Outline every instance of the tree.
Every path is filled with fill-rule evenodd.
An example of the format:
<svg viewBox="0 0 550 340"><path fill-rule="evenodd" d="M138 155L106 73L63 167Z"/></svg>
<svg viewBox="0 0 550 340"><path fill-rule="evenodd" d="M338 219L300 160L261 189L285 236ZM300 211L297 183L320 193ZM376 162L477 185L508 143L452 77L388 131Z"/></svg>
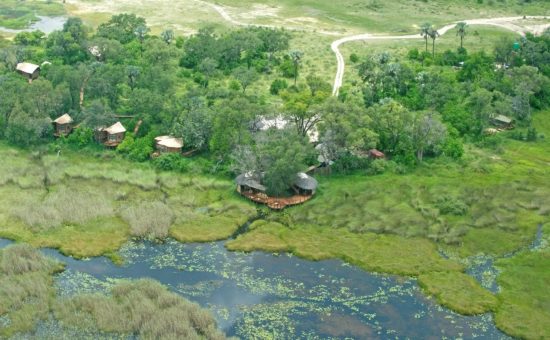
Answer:
<svg viewBox="0 0 550 340"><path fill-rule="evenodd" d="M268 54L268 58L269 62L271 62L275 53L281 51L287 50L289 48L290 34L282 29L258 28L258 36L263 43L263 48Z"/></svg>
<svg viewBox="0 0 550 340"><path fill-rule="evenodd" d="M429 51L428 50L428 38L430 37L430 33L432 30L432 24L428 23L425 23L421 25L420 30L420 35L424 38L425 42L425 52Z"/></svg>
<svg viewBox="0 0 550 340"><path fill-rule="evenodd" d="M169 45L172 43L175 38L174 30L168 29L166 30L165 30L161 33L161 37L164 42Z"/></svg>
<svg viewBox="0 0 550 340"><path fill-rule="evenodd" d="M398 154L406 151L410 148L411 129L414 117L410 111L397 102L391 99L386 99L368 109L368 114L372 120L371 127L374 132L378 135L379 141L379 148L383 151L390 154Z"/></svg>
<svg viewBox="0 0 550 340"><path fill-rule="evenodd" d="M432 40L432 57L435 58L435 42L436 38L440 36L439 32L433 28L431 28L428 34L429 36Z"/></svg>
<svg viewBox="0 0 550 340"><path fill-rule="evenodd" d="M332 88L330 84L328 83L322 78L313 74L311 74L306 77L306 82L311 92L314 97L320 92L325 92L323 93L329 94L332 92Z"/></svg>
<svg viewBox="0 0 550 340"><path fill-rule="evenodd" d="M46 42L47 52L50 57L54 58L58 58L67 64L73 64L87 60L89 56L86 48L87 36L87 29L80 18L69 18L65 23L61 31L55 31L50 34Z"/></svg>
<svg viewBox="0 0 550 340"><path fill-rule="evenodd" d="M483 88L478 88L469 95L466 100L467 106L473 114L474 121L474 125L471 129L475 135L480 135L487 126L489 119L493 114L492 99L493 101L493 94L489 91Z"/></svg>
<svg viewBox="0 0 550 340"><path fill-rule="evenodd" d="M364 152L377 146L378 142L378 137L375 132L371 130L372 121L367 113L367 109L360 103L349 101L343 102L334 97L330 97L320 108L324 120L319 125L320 139L324 149L331 155L331 159L347 151L356 152Z"/></svg>
<svg viewBox="0 0 550 340"><path fill-rule="evenodd" d="M130 65L126 67L126 71L128 82L128 84L133 91L137 85L137 81L141 71L139 67L131 65Z"/></svg>
<svg viewBox="0 0 550 340"><path fill-rule="evenodd" d="M303 171L307 166L307 159L311 157L314 153L312 146L305 137L299 135L292 129L270 129L256 135L254 141L254 145L242 145L236 148L231 157L233 161L233 169L240 173L251 172L262 174L262 183L266 186L268 194L275 196L282 196L286 195L294 182L296 178L297 173Z"/></svg>
<svg viewBox="0 0 550 340"><path fill-rule="evenodd" d="M135 32L138 27L146 27L146 22L144 18L138 17L134 14L125 14L114 15L109 21L98 26L97 32L97 36L117 40L123 44L127 44L136 38Z"/></svg>
<svg viewBox="0 0 550 340"><path fill-rule="evenodd" d="M319 106L329 95L323 92L319 92L313 95L311 91L307 89L298 92L292 91L282 91L281 96L284 102L283 108L284 110L284 116L296 126L298 133L306 137L310 131L314 128L316 124L322 120L322 116L320 113Z"/></svg>
<svg viewBox="0 0 550 340"><path fill-rule="evenodd" d="M256 104L252 103L243 97L235 97L237 98L228 99L221 101L214 107L214 115L212 127L212 136L209 143L211 151L223 158L227 157L236 145L245 145L250 143L252 138L250 130L253 121L257 113L262 111Z"/></svg>
<svg viewBox="0 0 550 340"><path fill-rule="evenodd" d="M446 135L446 129L445 125L441 123L436 114L429 112L415 112L412 124L412 145L416 152L417 161L422 163L425 151L435 151L445 141Z"/></svg>
<svg viewBox="0 0 550 340"><path fill-rule="evenodd" d="M208 85L210 78L216 74L218 66L218 62L214 59L210 58L206 58L198 65L198 69L204 76L204 80L202 85L206 88Z"/></svg>
<svg viewBox="0 0 550 340"><path fill-rule="evenodd" d="M82 121L85 126L94 129L100 127L104 127L112 125L115 121L115 118L110 108L100 100L95 100L90 103L90 105L84 108L82 112Z"/></svg>
<svg viewBox="0 0 550 340"><path fill-rule="evenodd" d="M139 41L142 44L150 30L145 24L141 24L136 27L135 28L133 33Z"/></svg>
<svg viewBox="0 0 550 340"><path fill-rule="evenodd" d="M463 46L463 42L465 37L467 33L467 27L468 27L467 23L463 22L459 22L455 27L457 30L457 36L461 37L460 38L460 47L462 50Z"/></svg>
<svg viewBox="0 0 550 340"><path fill-rule="evenodd" d="M250 69L243 66L236 68L232 73L234 78L238 81L242 88L243 92L244 94L249 85L250 85L259 79L259 76L255 69Z"/></svg>
<svg viewBox="0 0 550 340"><path fill-rule="evenodd" d="M209 58L217 61L220 57L220 46L214 33L214 28L210 26L200 28L198 32L186 40L184 44L184 54L180 63L183 67L193 68L197 67L201 62L207 58Z"/></svg>
<svg viewBox="0 0 550 340"><path fill-rule="evenodd" d="M201 151L207 148L212 134L213 114L211 110L207 106L205 101L199 97L193 97L186 99L183 111L177 116L172 129L174 136L182 138L184 142L184 146L196 150Z"/></svg>
<svg viewBox="0 0 550 340"><path fill-rule="evenodd" d="M289 56L293 64L294 70L294 85L296 85L299 69L301 65L303 56L303 52L296 50L289 52Z"/></svg>

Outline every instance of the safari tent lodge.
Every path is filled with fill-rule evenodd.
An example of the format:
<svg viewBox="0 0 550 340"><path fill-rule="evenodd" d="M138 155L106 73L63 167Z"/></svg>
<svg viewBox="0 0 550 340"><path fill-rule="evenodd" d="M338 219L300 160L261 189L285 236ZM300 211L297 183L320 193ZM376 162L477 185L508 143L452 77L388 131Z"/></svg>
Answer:
<svg viewBox="0 0 550 340"><path fill-rule="evenodd" d="M297 174L294 182L293 187L297 194L313 196L315 194L318 184L317 180L310 176L302 172Z"/></svg>
<svg viewBox="0 0 550 340"><path fill-rule="evenodd" d="M155 144L156 148L159 153L181 153L184 144L182 139L169 136L160 136L155 138Z"/></svg>
<svg viewBox="0 0 550 340"><path fill-rule="evenodd" d="M276 210L281 210L288 206L291 206L301 204L311 199L316 191L318 183L314 178L304 173L300 173L296 174L296 178L291 189L296 193L292 196L286 197L272 197L266 194L267 189L262 183L262 175L254 172L248 172L238 176L235 181L237 185L237 192L243 196L257 203L266 205L270 208Z"/></svg>
<svg viewBox="0 0 550 340"><path fill-rule="evenodd" d="M106 128L102 127L95 130L95 137L98 142L103 144L108 147L117 147L123 140L125 135L126 129L119 121L111 126Z"/></svg>
<svg viewBox="0 0 550 340"><path fill-rule="evenodd" d="M71 116L67 114L64 114L53 121L54 129L54 136L58 137L62 136L66 136L70 134L71 133L73 128L72 123L73 125L73 120Z"/></svg>
<svg viewBox="0 0 550 340"><path fill-rule="evenodd" d="M497 128L500 129L511 129L514 127L513 124L514 123L512 118L502 115L497 115L491 119L492 124Z"/></svg>
<svg viewBox="0 0 550 340"><path fill-rule="evenodd" d="M40 66L30 63L24 62L22 63L18 63L16 67L16 71L20 74L27 78L30 84L33 80L38 78L40 73Z"/></svg>

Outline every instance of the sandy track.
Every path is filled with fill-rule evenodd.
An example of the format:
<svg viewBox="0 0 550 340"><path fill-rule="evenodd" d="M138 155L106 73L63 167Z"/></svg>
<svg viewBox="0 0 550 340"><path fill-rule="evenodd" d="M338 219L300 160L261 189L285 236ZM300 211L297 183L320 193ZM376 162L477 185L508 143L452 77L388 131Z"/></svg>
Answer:
<svg viewBox="0 0 550 340"><path fill-rule="evenodd" d="M337 96L342 85L345 71L345 60L340 50L341 45L349 42L358 41L381 40L416 39L423 39L419 34L409 35L373 35L368 33L346 37L335 41L331 44L331 48L336 55L337 63L337 71L333 86L333 95ZM483 19L479 19L463 20L469 25L487 25L499 27L515 32L523 36L527 32L538 34L542 32L550 26L549 24L522 27L514 24L514 22L524 19L547 19L546 17L538 16L530 16L526 17L510 17ZM437 31L442 35L453 29L459 21L452 23L441 28Z"/></svg>
<svg viewBox="0 0 550 340"><path fill-rule="evenodd" d="M331 49L335 54L337 61L337 70L333 85L333 95L337 96L342 85L346 67L345 60L340 50L340 46L349 42L360 41L383 40L416 39L423 39L419 34L407 35L375 35L366 33L345 37L334 41L331 45ZM498 27L523 35L527 32L535 34L540 34L546 29L550 27L550 24L535 25L527 26L520 26L513 23L522 20L532 20L549 19L544 16L517 16L515 17L502 17L483 19L471 19L461 21L471 25L486 25ZM262 25L250 24L238 21L232 18L230 14L226 11L224 7L202 0L193 0L211 8L219 14L223 19L232 24L238 26L252 26L274 28L278 26L270 25ZM439 34L442 35L453 29L459 21L457 21L438 29ZM317 33L328 35L337 35L337 33L331 32L318 31ZM307 30L287 27L285 28L298 31L305 31Z"/></svg>

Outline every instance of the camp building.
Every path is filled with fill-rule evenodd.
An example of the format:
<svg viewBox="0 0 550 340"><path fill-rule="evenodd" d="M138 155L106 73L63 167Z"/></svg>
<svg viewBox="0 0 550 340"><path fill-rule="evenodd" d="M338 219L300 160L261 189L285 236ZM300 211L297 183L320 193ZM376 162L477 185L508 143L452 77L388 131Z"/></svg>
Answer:
<svg viewBox="0 0 550 340"><path fill-rule="evenodd" d="M30 84L33 80L38 78L40 73L40 66L31 63L23 62L22 63L18 63L16 67L17 72L24 76L28 79L28 80Z"/></svg>
<svg viewBox="0 0 550 340"><path fill-rule="evenodd" d="M500 129L512 129L513 127L513 119L509 117L502 115L497 115L491 119L492 124L496 127Z"/></svg>
<svg viewBox="0 0 550 340"><path fill-rule="evenodd" d="M181 153L184 144L182 139L169 136L160 136L155 138L155 145L158 152L163 153Z"/></svg>
<svg viewBox="0 0 550 340"><path fill-rule="evenodd" d="M291 189L296 193L292 196L286 197L272 197L266 194L267 189L262 183L262 174L254 172L248 172L238 176L235 180L237 187L237 192L243 196L257 203L264 204L272 209L279 210L283 209L288 206L297 205L305 202L312 198L316 191L318 183L314 178L304 173L297 173Z"/></svg>
<svg viewBox="0 0 550 340"><path fill-rule="evenodd" d="M98 142L102 143L108 147L117 147L123 140L125 135L126 129L119 121L111 126L106 128L102 127L95 130L95 137Z"/></svg>
<svg viewBox="0 0 550 340"><path fill-rule="evenodd" d="M58 137L63 136L65 136L71 133L73 128L72 123L73 125L73 120L71 116L68 114L64 114L53 121L54 129L54 136Z"/></svg>

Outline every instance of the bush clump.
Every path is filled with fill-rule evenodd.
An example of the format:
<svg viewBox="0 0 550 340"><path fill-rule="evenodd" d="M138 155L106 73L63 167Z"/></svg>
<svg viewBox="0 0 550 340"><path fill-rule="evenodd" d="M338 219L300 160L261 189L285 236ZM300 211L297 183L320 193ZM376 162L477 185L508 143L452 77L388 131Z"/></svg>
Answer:
<svg viewBox="0 0 550 340"><path fill-rule="evenodd" d="M225 339L224 335L217 329L215 319L205 310L174 293L169 292L163 285L151 280L139 280L137 281L120 283L113 288L110 296L96 294L92 295L82 295L57 303L54 310L56 317L61 321L70 325L91 330L122 334L131 334L141 339Z"/></svg>

